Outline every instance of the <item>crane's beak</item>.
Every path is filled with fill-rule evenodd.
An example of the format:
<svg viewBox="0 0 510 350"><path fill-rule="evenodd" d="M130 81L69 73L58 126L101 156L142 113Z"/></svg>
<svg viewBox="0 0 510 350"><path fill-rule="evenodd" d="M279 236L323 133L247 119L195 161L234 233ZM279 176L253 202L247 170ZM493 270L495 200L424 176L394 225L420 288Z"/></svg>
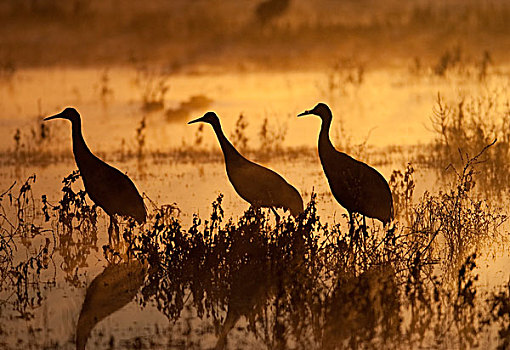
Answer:
<svg viewBox="0 0 510 350"><path fill-rule="evenodd" d="M64 119L66 118L62 117L62 113L58 113L58 114L44 118L43 120L46 121L54 119L60 119L58 118Z"/></svg>
<svg viewBox="0 0 510 350"><path fill-rule="evenodd" d="M191 124L199 122L204 122L204 117L199 117L201 118L198 118L187 123L190 124Z"/></svg>
<svg viewBox="0 0 510 350"><path fill-rule="evenodd" d="M305 110L305 111L297 115L297 117L299 117L312 114L312 111L310 110Z"/></svg>

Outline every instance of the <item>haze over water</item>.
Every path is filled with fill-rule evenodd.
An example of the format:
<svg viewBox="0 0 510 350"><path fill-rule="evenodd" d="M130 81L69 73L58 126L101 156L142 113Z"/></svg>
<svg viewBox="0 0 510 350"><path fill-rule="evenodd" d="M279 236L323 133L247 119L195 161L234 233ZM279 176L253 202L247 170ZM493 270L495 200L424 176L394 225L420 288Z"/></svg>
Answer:
<svg viewBox="0 0 510 350"><path fill-rule="evenodd" d="M6 1L0 7L0 175L0 349L75 349L86 339L86 349L260 348L279 349L406 348L506 348L508 340L500 330L508 330L508 303L508 184L510 141L508 94L508 49L510 5L503 1L346 1L172 1L45 1ZM375 168L389 182L396 214L393 226L384 228L379 221L368 218L366 233L358 216L351 232L347 210L335 200L318 156L317 143L321 122L318 116L296 117L301 112L312 109L319 101L328 104L334 114L330 135L335 148ZM80 178L67 187L61 182L77 167L73 158L70 121L42 119L72 106L80 112L85 141L94 154L130 177L143 197L149 220L142 227L120 220L120 242L110 244L108 232L109 218L103 209L83 206L78 192L84 188ZM212 110L219 116L225 135L246 158L274 170L299 191L307 214L298 220L279 209L280 222L268 208L252 212L230 183L216 135L208 124L186 124Z"/></svg>

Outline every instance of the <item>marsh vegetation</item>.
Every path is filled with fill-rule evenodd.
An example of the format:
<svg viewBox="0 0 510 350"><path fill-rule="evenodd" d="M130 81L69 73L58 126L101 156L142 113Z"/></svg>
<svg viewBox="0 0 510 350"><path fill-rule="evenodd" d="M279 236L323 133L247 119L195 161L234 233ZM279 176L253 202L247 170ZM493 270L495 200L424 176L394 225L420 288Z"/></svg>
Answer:
<svg viewBox="0 0 510 350"><path fill-rule="evenodd" d="M159 1L138 2L55 0L47 1L5 1L0 4L0 230L0 349L96 349L251 348L256 349L507 348L510 343L509 209L510 115L508 73L509 4L499 1L393 1L319 2L293 1ZM386 229L377 221L356 216L352 232L347 213L333 198L317 155L318 120L296 118L297 113L323 100L335 115L330 135L336 148L374 166L389 181L396 218ZM93 153L129 175L142 195L149 215L144 226L120 220L120 241L108 240L108 217L86 194L71 151L69 126L64 122L43 123L41 119L68 106L75 106L82 115L85 138ZM226 135L243 155L278 172L297 188L305 203L305 212L295 218L285 214L278 221L268 209L252 209L236 195L226 176L222 153L212 132L203 127L191 128L186 123L210 110L218 111Z"/></svg>

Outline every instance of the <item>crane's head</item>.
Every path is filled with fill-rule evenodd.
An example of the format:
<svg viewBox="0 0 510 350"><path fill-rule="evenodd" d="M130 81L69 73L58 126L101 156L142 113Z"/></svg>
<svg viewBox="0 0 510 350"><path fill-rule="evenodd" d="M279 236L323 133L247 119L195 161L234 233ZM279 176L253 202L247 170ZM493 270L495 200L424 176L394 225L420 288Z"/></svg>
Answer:
<svg viewBox="0 0 510 350"><path fill-rule="evenodd" d="M201 117L196 119L189 122L187 123L190 124L191 124L199 122L203 122L208 123L212 125L218 124L219 126L219 119L217 115L213 112L207 112Z"/></svg>
<svg viewBox="0 0 510 350"><path fill-rule="evenodd" d="M313 109L309 110L307 110L299 114L298 113L298 117L308 115L316 115L320 117L322 119L331 119L332 115L331 111L327 105L323 103L318 103Z"/></svg>
<svg viewBox="0 0 510 350"><path fill-rule="evenodd" d="M62 112L52 116L45 118L44 121L55 119L65 119L69 120L73 123L78 122L80 122L80 116L78 112L74 108L68 107L69 108L65 108Z"/></svg>

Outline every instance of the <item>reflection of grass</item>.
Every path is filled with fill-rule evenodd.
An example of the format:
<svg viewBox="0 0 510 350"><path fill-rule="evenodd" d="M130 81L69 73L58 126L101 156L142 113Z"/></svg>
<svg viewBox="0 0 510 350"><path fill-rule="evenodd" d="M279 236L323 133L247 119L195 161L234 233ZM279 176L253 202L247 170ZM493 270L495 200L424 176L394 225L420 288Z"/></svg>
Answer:
<svg viewBox="0 0 510 350"><path fill-rule="evenodd" d="M53 282L41 279L41 273L49 267L54 247L42 226L32 193L32 187L37 177L32 174L19 189L17 193L14 189L15 184L0 195L0 315L7 304L18 312L20 318L30 319L34 316L32 310L42 305L41 288Z"/></svg>
<svg viewBox="0 0 510 350"><path fill-rule="evenodd" d="M196 215L191 227L185 230L178 220L163 210L157 210L152 226L141 234L134 232L123 235L131 239L130 248L135 255L149 263L149 276L142 292L145 303L152 301L170 319L179 319L190 293L193 307L201 318L208 316L213 319L220 344L226 341L228 333L242 316L247 318L250 331L263 336L261 340L269 347L284 347L289 338L308 348L328 348L339 342L376 347L402 342L403 347L440 345L445 341L456 348L472 345L478 340L478 325L482 321L476 292L475 256L470 254L487 241L494 245L497 229L506 218L470 196L475 159L469 160L450 188L437 194L427 194L414 205L409 199L410 176L402 175L402 207L407 207L409 225L403 226L397 223L396 228L385 233L372 226L367 237L358 222L353 237L339 224L331 225L321 221L317 214L315 194L299 219L285 218L274 226L261 210L250 209L237 221L225 220L221 196L214 202L210 218L203 221ZM447 340L445 336L462 332L466 337ZM409 310L408 323L401 316ZM435 329L441 329L442 335L435 334Z"/></svg>
<svg viewBox="0 0 510 350"><path fill-rule="evenodd" d="M78 268L82 268L87 266L87 259L91 250L97 251L97 214L96 205L90 204L86 199L86 192L83 190L74 191L73 184L80 178L79 171L75 171L63 179L62 198L57 205L52 205L47 201L47 197L43 196L44 211L47 222L52 218L50 211L55 212L57 216L57 225L56 234L58 239L56 249L63 259L61 268L65 275L65 280L76 287L82 285L78 277Z"/></svg>
<svg viewBox="0 0 510 350"><path fill-rule="evenodd" d="M478 199L473 194L473 188L475 184L475 167L486 148L484 148L478 155L466 161L460 172L454 168L456 180L451 188L445 191L441 191L436 195L430 195L427 191L419 204L414 210L415 219L412 223L412 232L418 232L429 237L443 236L444 243L445 258L453 264L458 263L470 252L489 242L496 242L503 237L498 234L498 229L507 219L506 215L494 213L487 201Z"/></svg>
<svg viewBox="0 0 510 350"><path fill-rule="evenodd" d="M501 341L497 349L500 350L508 349L510 345L510 281L505 284L502 290L491 293L487 301L490 307L490 313L484 321L488 324L496 324L499 326L498 335Z"/></svg>
<svg viewBox="0 0 510 350"><path fill-rule="evenodd" d="M378 227L369 227L367 236L363 231L360 218L355 222L355 236L350 236L343 223L323 223L317 212L317 199L314 194L300 218L283 217L276 225L262 210L249 209L238 219L226 219L221 196L213 203L210 217L204 220L195 215L190 228L183 228L172 206L155 207L143 231L132 225L125 226L123 236L127 244L115 247L105 246L103 250L108 260L118 260L127 254L148 262L148 274L142 290L142 304L153 303L170 319L179 320L185 307L191 307L198 317L212 320L220 345L225 342L239 319L245 317L249 325L248 330L260 336L259 340L269 347L286 347L290 339L307 348L334 348L335 344L344 343L352 347L401 347L431 346L466 347L484 338L482 322L489 317L480 301L473 253L486 243L496 244L500 241L497 230L506 217L474 197L472 191L477 157L467 161L448 188L436 194L427 193L415 202L411 199L414 186L411 166L403 173L395 172L392 186L398 211L395 227L387 232ZM87 204L83 192L71 190L77 174L65 178L62 201L52 210L47 200L42 199L44 220L57 223L56 246L65 263L60 265L70 285L83 285L78 268L83 268L92 249L97 249L96 210ZM22 205L23 226L32 232L25 241L34 244L34 239L48 233L32 229L39 210L29 195L30 182L16 202ZM22 267L29 275L15 274L16 278L31 276L32 263L47 269L51 241L46 241L40 253L32 254ZM8 266L13 248L0 251L3 257L0 267ZM2 222L2 240L12 247L4 229L12 226ZM4 281L3 287L8 290L17 287ZM26 312L38 305L24 304ZM7 193L0 204L7 208ZM12 266L1 271L8 274ZM405 218L405 226L398 221Z"/></svg>

